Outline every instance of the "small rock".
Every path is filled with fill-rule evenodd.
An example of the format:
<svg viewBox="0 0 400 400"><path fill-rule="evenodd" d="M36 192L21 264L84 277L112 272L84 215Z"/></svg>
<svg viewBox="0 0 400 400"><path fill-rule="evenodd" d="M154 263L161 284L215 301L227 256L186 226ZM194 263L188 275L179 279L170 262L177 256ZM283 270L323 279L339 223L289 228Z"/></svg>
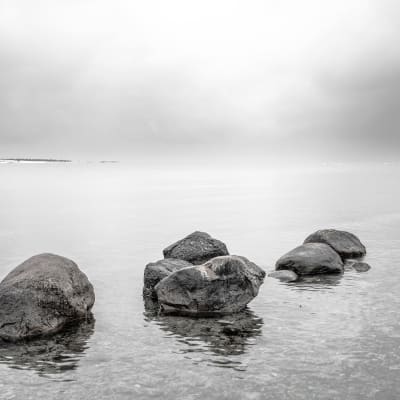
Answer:
<svg viewBox="0 0 400 400"><path fill-rule="evenodd" d="M184 238L169 246L163 250L164 258L173 258L187 261L195 265L199 265L215 257L229 255L226 245L222 242L211 237L208 233L196 231Z"/></svg>
<svg viewBox="0 0 400 400"><path fill-rule="evenodd" d="M354 262L351 266L352 268L358 272L365 272L372 268L371 267L370 265L364 262Z"/></svg>
<svg viewBox="0 0 400 400"><path fill-rule="evenodd" d="M297 280L298 279L298 275L294 272L290 270L278 270L280 271L275 271L268 274L268 277L270 277L278 279L284 282L292 282Z"/></svg>
<svg viewBox="0 0 400 400"><path fill-rule="evenodd" d="M342 260L350 258L359 258L365 256L366 252L366 248L357 237L353 234L345 231L341 231L333 229L323 229L325 230L320 230L310 235L305 239L304 243L323 243L328 245L331 247L341 256Z"/></svg>
<svg viewBox="0 0 400 400"><path fill-rule="evenodd" d="M321 243L307 243L296 248L284 255L276 262L276 270L289 270L293 271L298 275L324 274L329 273L342 273L344 269L342 260L336 252L328 245Z"/></svg>

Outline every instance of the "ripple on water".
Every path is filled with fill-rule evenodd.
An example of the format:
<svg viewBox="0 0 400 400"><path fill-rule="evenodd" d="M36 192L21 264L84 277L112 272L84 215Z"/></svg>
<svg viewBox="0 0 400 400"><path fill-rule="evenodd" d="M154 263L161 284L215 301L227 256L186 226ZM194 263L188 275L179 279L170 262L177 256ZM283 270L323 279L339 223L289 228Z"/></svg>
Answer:
<svg viewBox="0 0 400 400"><path fill-rule="evenodd" d="M223 368L232 368L245 371L246 367L238 357L244 354L249 346L253 346L255 342L254 339L262 333L263 320L250 310L248 309L243 312L219 318L194 318L177 316L159 315L152 310L145 313L145 320L158 326L168 337L172 337L181 345L178 351L179 354L184 354L185 358L190 359L196 364L204 363Z"/></svg>
<svg viewBox="0 0 400 400"><path fill-rule="evenodd" d="M78 367L79 361L86 351L88 347L88 341L94 330L95 322L93 318L91 321L84 322L78 325L69 327L61 333L55 335L47 338L42 338L20 343L4 343L0 344L0 364L6 364L10 369L29 370L36 372L39 376L46 377L53 380L71 381L61 376L64 372L74 370Z"/></svg>

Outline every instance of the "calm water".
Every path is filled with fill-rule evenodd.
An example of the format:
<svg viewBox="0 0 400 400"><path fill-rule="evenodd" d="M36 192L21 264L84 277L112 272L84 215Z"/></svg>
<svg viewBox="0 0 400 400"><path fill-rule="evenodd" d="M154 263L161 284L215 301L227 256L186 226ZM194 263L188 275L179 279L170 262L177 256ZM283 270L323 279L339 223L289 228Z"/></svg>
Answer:
<svg viewBox="0 0 400 400"><path fill-rule="evenodd" d="M74 259L90 278L96 289L95 322L56 336L51 340L0 349L0 399L151 399L398 399L400 395L400 188L400 166L374 165L284 169L212 170L147 169L120 164L82 164L0 165L0 277L31 255L43 252L57 253ZM223 325L211 320L155 316L145 309L141 295L143 270L146 263L159 259L165 246L195 230L204 230L226 242L231 253L246 256L267 270L272 270L277 258L300 243L311 232L325 226L353 231L365 242L368 252L366 259L373 267L369 272L359 273L349 270L342 276L287 284L268 278L247 312L232 319L242 334L236 337L225 334Z"/></svg>

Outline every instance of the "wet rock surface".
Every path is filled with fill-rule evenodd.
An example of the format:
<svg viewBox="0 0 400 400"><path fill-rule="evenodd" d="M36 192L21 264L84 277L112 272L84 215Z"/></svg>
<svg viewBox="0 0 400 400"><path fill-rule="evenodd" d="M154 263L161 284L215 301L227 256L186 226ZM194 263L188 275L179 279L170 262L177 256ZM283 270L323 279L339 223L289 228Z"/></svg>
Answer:
<svg viewBox="0 0 400 400"><path fill-rule="evenodd" d="M184 260L196 265L199 265L215 257L227 255L229 254L228 250L225 244L219 240L211 237L208 233L196 231L173 244L163 250L164 258L172 258Z"/></svg>
<svg viewBox="0 0 400 400"><path fill-rule="evenodd" d="M182 269L173 273L159 283L155 288L162 312L181 315L200 316L208 316L234 313L243 310L249 302L257 296L259 288L263 282L265 273L261 268L244 257L238 256L223 256L214 258L202 265Z"/></svg>
<svg viewBox="0 0 400 400"><path fill-rule="evenodd" d="M16 341L51 334L59 331L68 325L92 317L90 312L95 300L93 287L86 276L73 261L63 257L47 253L34 256L24 262L8 274L0 284L0 340L7 341Z"/></svg>
<svg viewBox="0 0 400 400"><path fill-rule="evenodd" d="M144 275L144 279L143 296L149 296L153 298L157 298L156 292L154 288L160 281L170 275L170 274L183 268L190 267L194 265L184 260L174 259L163 259L156 262L147 264L145 268Z"/></svg>
<svg viewBox="0 0 400 400"><path fill-rule="evenodd" d="M319 230L310 235L305 239L304 243L323 243L328 245L338 253L343 260L350 258L359 258L365 256L366 252L366 249L357 236L349 232L332 229L322 229L324 230Z"/></svg>
<svg viewBox="0 0 400 400"><path fill-rule="evenodd" d="M342 273L344 269L343 263L338 254L328 245L321 243L307 243L296 248L282 256L276 263L276 270L290 270L294 272L298 275L324 274L331 273Z"/></svg>

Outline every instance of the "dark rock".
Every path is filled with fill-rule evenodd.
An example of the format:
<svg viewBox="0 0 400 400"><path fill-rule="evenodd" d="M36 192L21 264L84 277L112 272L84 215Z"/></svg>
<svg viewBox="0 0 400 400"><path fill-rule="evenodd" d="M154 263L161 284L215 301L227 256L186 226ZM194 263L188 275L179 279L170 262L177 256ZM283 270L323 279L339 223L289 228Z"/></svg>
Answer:
<svg viewBox="0 0 400 400"><path fill-rule="evenodd" d="M291 270L300 275L304 275L330 273L342 273L344 269L342 260L336 252L328 245L321 243L307 243L296 248L286 254L279 259L276 264L276 270Z"/></svg>
<svg viewBox="0 0 400 400"><path fill-rule="evenodd" d="M372 268L371 267L370 265L364 262L353 262L355 263L351 264L351 267L358 272L365 272Z"/></svg>
<svg viewBox="0 0 400 400"><path fill-rule="evenodd" d="M163 250L164 258L172 258L184 260L196 265L199 265L215 257L227 255L229 254L226 246L223 242L213 238L208 233L196 231L184 238L169 246Z"/></svg>
<svg viewBox="0 0 400 400"><path fill-rule="evenodd" d="M143 296L149 296L156 299L157 297L154 287L163 279L172 273L183 268L194 266L192 264L186 261L177 259L164 259L158 261L154 263L150 263L146 265L144 273L144 279Z"/></svg>
<svg viewBox="0 0 400 400"><path fill-rule="evenodd" d="M159 283L155 288L163 313L172 313L184 315L205 316L234 313L243 310L250 301L257 296L259 288L265 278L265 272L255 264L243 257L237 256L223 256L214 258L202 265L182 269L173 273Z"/></svg>
<svg viewBox="0 0 400 400"><path fill-rule="evenodd" d="M30 258L10 272L0 284L0 339L8 341L15 341L58 332L66 326L79 320L83 320L91 317L90 311L95 301L94 289L86 276L72 260L52 254L41 254Z"/></svg>
<svg viewBox="0 0 400 400"><path fill-rule="evenodd" d="M294 271L290 270L278 270L280 271L275 271L271 273L268 274L268 277L270 277L278 279L284 282L292 282L297 280L298 278L298 276Z"/></svg>
<svg viewBox="0 0 400 400"><path fill-rule="evenodd" d="M326 229L317 231L306 238L304 243L325 243L331 247L340 255L343 260L350 258L357 258L365 256L366 252L366 248L354 234L345 231L341 231L333 229Z"/></svg>

